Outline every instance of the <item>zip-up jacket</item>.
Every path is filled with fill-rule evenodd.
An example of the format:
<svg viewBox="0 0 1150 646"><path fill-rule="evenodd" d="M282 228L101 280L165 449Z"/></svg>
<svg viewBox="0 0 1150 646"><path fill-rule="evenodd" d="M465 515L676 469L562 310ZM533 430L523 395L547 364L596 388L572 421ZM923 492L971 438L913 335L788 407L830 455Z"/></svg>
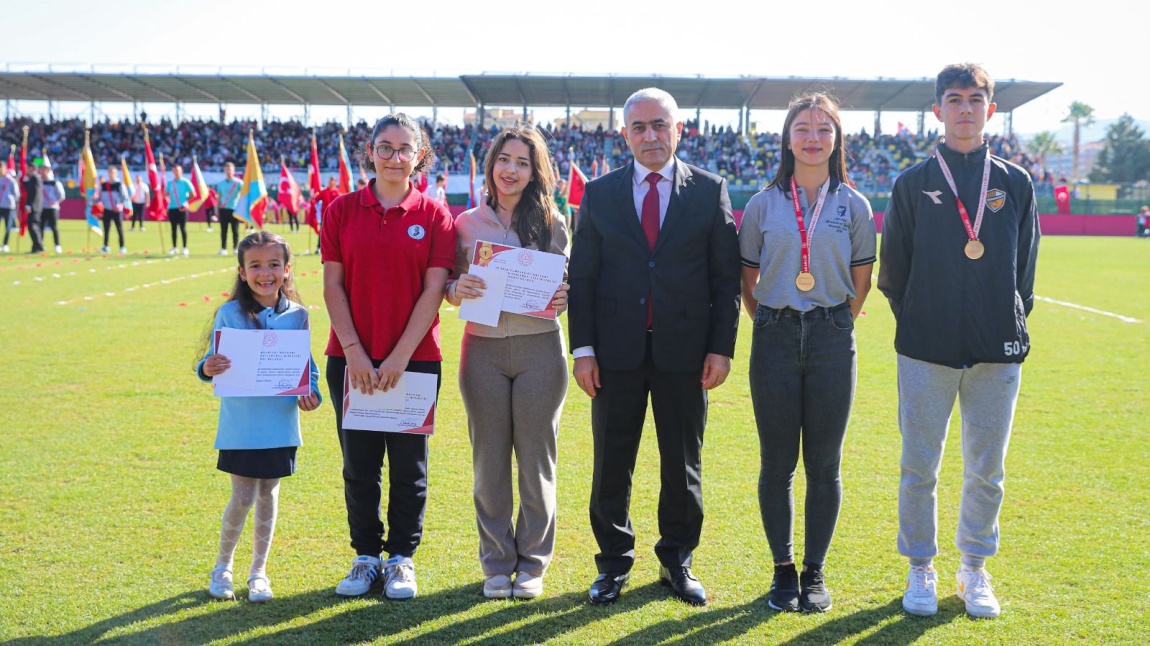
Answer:
<svg viewBox="0 0 1150 646"><path fill-rule="evenodd" d="M992 155L984 215L978 237L986 249L982 257L974 261L963 253L968 239L952 192L935 156L912 167L897 178L883 222L878 287L888 299L896 320L895 350L900 354L923 361L961 369L979 363L1022 363L1031 348L1026 318L1033 306L1033 288L1040 233L1033 187L1029 174L1022 168ZM960 154L942 145L942 151L973 227L977 214L984 159L989 152L986 145L970 153Z"/></svg>

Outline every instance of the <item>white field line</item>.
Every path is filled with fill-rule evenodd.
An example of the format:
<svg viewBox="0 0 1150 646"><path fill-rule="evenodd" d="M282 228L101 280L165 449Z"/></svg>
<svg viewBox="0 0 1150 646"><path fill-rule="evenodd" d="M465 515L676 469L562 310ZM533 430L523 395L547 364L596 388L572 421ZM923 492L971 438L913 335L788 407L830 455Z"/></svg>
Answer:
<svg viewBox="0 0 1150 646"><path fill-rule="evenodd" d="M235 271L235 267L227 267L217 270L213 270L158 280L150 283L146 283L127 287L122 290L123 293L128 293L136 291L140 289L145 289L190 279L210 276L221 273ZM69 300L56 301L58 305L69 305L81 302L91 301L100 296L109 297L117 296L117 292L105 292L100 294L85 296Z"/></svg>
<svg viewBox="0 0 1150 646"><path fill-rule="evenodd" d="M1126 323L1140 323L1141 321L1135 318L1086 306L1042 296L1035 295L1035 298L1041 301L1104 316L1114 318Z"/></svg>
<svg viewBox="0 0 1150 646"><path fill-rule="evenodd" d="M1135 318L1122 315L1077 304L1042 296L1035 295L1035 299L1045 302L1092 313L1117 319L1126 323L1140 323L1141 321ZM871 279L877 283L878 278L878 274L873 274Z"/></svg>

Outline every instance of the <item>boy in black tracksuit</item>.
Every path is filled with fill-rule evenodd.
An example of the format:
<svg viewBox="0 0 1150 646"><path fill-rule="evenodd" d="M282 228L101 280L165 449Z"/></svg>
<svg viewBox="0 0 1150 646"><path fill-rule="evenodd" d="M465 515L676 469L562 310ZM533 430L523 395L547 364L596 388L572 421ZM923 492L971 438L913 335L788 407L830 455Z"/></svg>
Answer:
<svg viewBox="0 0 1150 646"><path fill-rule="evenodd" d="M878 287L887 296L895 316L902 451L899 505L899 551L911 561L903 607L912 614L931 615L937 613L937 577L932 562L937 553L936 487L948 422L957 396L961 408L965 478L955 545L962 554L956 588L971 616L996 617L1001 612L983 563L998 549L998 516L1003 497L1004 461L1019 390L1022 363L1031 348L1026 318L1032 308L1035 266L1040 235L1033 186L1026 170L990 154L982 135L986 120L994 114L993 82L982 68L967 64L948 66L937 76L935 114L944 125L945 137L935 156L909 169L896 180L883 224Z"/></svg>

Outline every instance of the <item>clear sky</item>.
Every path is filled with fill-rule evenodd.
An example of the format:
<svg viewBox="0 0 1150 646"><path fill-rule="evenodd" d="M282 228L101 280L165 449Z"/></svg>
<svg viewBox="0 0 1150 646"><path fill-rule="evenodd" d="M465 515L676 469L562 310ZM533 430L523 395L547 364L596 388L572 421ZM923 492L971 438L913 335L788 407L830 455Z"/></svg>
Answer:
<svg viewBox="0 0 1150 646"><path fill-rule="evenodd" d="M1063 82L1065 86L1014 112L1014 128L1019 134L1058 129L1071 101L1092 105L1101 121L1127 112L1139 119L1150 119L1150 37L1145 6L1134 1L1096 0L1087 4L1002 1L969 3L898 0L785 2L714 0L648 2L589 0L505 2L443 0L415 3L351 0L336 2L201 0L109 0L98 3L75 0L3 1L0 11L0 65L12 70L49 63L67 70L95 65L102 71L168 72L211 73L223 66L236 73L339 74L348 72L418 76L496 73L660 75L932 78L946 63L970 61L983 64L995 78ZM782 118L774 112L753 112L760 129L778 131ZM853 113L844 124L848 131L873 127L872 113ZM345 108L312 109L312 119L345 119ZM888 114L883 129L891 132L898 120L914 127L914 114ZM704 112L704 120L737 123L736 112ZM232 105L228 116L256 115L258 107ZM63 104L63 113L88 116L85 104ZM462 110L441 110L440 117L459 124ZM352 116L372 120L378 109L359 108ZM44 104L18 103L21 111L43 112ZM189 109L189 114L213 115L215 105ZM112 117L128 110L108 103L103 109ZM987 131L1001 132L1002 121L994 118ZM148 112L158 117L172 106L156 106ZM279 118L303 115L278 109ZM560 114L538 111L544 121Z"/></svg>

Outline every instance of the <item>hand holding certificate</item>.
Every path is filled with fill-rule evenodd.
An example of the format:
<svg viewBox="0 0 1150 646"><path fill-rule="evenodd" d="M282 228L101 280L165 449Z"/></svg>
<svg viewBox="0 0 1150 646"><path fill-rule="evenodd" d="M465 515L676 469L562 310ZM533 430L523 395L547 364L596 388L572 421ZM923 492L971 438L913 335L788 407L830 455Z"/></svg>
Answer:
<svg viewBox="0 0 1150 646"><path fill-rule="evenodd" d="M348 373L345 368L342 426L346 429L386 432L413 433L433 435L438 376L433 374L405 372L395 386L386 391L376 390L369 396L351 387Z"/></svg>
<svg viewBox="0 0 1150 646"><path fill-rule="evenodd" d="M256 330L224 328L215 331L215 344L217 355L225 357L229 364L213 377L215 396L244 397L287 396L306 396L310 395L310 330Z"/></svg>
<svg viewBox="0 0 1150 646"><path fill-rule="evenodd" d="M562 283L566 264L566 257L562 255L499 244L480 240L476 242L472 258L471 273L481 276L488 285L483 299L465 299L468 309L460 308L460 317L492 326L499 320L497 315L491 323L490 304L468 304L469 300L499 302L500 311L542 318L556 318L557 314L551 300ZM496 272L505 276L505 286L500 290L496 279L491 278Z"/></svg>

